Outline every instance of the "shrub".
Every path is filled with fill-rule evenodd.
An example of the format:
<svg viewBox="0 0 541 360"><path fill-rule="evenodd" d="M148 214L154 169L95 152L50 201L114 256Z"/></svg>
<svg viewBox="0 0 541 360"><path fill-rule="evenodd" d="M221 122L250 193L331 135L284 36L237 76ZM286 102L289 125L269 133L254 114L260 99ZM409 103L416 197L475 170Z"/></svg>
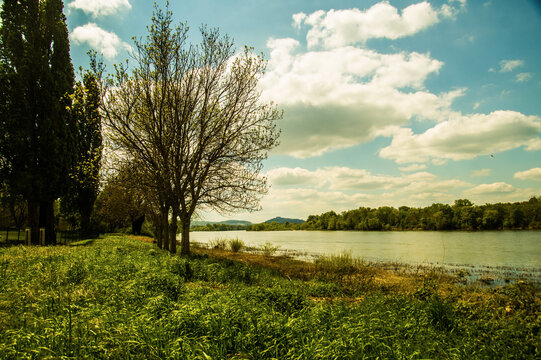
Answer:
<svg viewBox="0 0 541 360"><path fill-rule="evenodd" d="M241 240L237 238L229 240L229 245L232 251L235 252L239 252L244 246L244 242Z"/></svg>
<svg viewBox="0 0 541 360"><path fill-rule="evenodd" d="M225 249L227 244L227 240L222 238L218 238L210 240L209 244L211 248L216 249L224 250Z"/></svg>
<svg viewBox="0 0 541 360"><path fill-rule="evenodd" d="M455 323L454 318L454 310L452 305L441 298L435 294L429 302L427 312L429 321L436 329L449 331L453 328Z"/></svg>
<svg viewBox="0 0 541 360"><path fill-rule="evenodd" d="M268 241L263 245L262 244L261 249L264 255L267 256L272 256L278 250L280 246L276 245L274 245L270 242Z"/></svg>

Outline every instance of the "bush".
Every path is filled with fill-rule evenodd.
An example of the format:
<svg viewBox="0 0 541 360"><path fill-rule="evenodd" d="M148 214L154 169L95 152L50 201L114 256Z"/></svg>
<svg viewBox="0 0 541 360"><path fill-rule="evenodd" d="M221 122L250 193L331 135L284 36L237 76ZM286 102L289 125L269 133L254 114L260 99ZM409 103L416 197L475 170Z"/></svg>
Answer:
<svg viewBox="0 0 541 360"><path fill-rule="evenodd" d="M229 244L230 248L233 252L239 252L244 246L244 242L241 240L237 238L229 240Z"/></svg>
<svg viewBox="0 0 541 360"><path fill-rule="evenodd" d="M216 249L224 250L225 249L227 244L227 240L222 238L218 238L210 240L209 244L211 248Z"/></svg>
<svg viewBox="0 0 541 360"><path fill-rule="evenodd" d="M272 256L278 250L280 246L276 245L273 245L271 242L267 241L264 245L261 246L261 249L264 255L267 256Z"/></svg>

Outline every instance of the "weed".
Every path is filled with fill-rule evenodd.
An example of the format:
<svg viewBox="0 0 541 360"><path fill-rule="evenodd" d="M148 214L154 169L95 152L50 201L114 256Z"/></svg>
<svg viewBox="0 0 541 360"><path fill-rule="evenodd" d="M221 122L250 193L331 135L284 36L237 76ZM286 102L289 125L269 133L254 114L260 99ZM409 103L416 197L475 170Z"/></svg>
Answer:
<svg viewBox="0 0 541 360"><path fill-rule="evenodd" d="M108 236L81 246L27 247L0 248L0 359L57 358L162 359L240 358L259 359L457 358L539 358L540 298L538 285L522 282L501 288L459 287L433 273L422 277L415 290L390 287L385 291L374 283L379 275L368 264L347 254L321 259L315 264L279 257L273 258L252 254L226 253L233 259L256 260L256 256L269 268L218 258L223 252L205 250L208 255L184 257L169 255L152 244L121 236Z"/></svg>
<svg viewBox="0 0 541 360"><path fill-rule="evenodd" d="M264 255L267 256L273 256L280 247L279 245L273 245L271 242L267 241L260 248Z"/></svg>
<svg viewBox="0 0 541 360"><path fill-rule="evenodd" d="M243 241L237 238L229 240L229 244L230 248L233 252L239 252L245 245Z"/></svg>
<svg viewBox="0 0 541 360"><path fill-rule="evenodd" d="M455 319L453 306L447 302L437 295L433 295L429 302L427 310L428 318L430 322L436 329L450 331L454 326Z"/></svg>
<svg viewBox="0 0 541 360"><path fill-rule="evenodd" d="M216 249L223 250L226 248L227 244L227 239L223 238L217 238L209 241L209 244L211 248Z"/></svg>

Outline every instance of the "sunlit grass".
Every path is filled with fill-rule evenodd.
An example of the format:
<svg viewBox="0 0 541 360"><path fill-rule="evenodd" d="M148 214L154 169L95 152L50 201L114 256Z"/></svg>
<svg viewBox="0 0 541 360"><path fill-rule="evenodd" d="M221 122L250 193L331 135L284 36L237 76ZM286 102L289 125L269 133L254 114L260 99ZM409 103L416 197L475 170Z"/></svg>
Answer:
<svg viewBox="0 0 541 360"><path fill-rule="evenodd" d="M385 277L384 270L371 268L370 264L343 254L311 264L281 256L270 256L205 249L190 257L180 257L161 251L154 244L120 236L110 236L105 238L75 243L71 246L27 247L20 246L0 249L0 359L44 358L187 359L266 359L459 358L538 358L540 318L539 289L526 283L493 289L477 289L455 286L429 274L413 275L407 287L394 286L377 280Z"/></svg>

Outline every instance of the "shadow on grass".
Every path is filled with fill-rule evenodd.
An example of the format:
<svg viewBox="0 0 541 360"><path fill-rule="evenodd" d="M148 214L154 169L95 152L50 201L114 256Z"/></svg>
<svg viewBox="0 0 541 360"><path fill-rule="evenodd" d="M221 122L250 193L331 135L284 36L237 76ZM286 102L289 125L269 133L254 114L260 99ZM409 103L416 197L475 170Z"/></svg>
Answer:
<svg viewBox="0 0 541 360"><path fill-rule="evenodd" d="M81 240L69 243L67 246L76 247L84 246L88 246L92 245L95 241L97 239L93 238L91 239L89 239Z"/></svg>
<svg viewBox="0 0 541 360"><path fill-rule="evenodd" d="M0 242L0 248L4 248L21 245L23 245L26 243L23 241L14 241L10 240L7 242Z"/></svg>

